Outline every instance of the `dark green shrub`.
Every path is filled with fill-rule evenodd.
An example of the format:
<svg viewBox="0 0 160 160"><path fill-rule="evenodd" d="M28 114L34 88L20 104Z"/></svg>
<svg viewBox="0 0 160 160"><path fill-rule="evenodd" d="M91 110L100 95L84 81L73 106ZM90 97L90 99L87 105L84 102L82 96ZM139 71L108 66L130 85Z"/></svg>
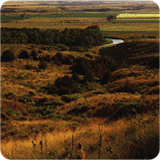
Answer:
<svg viewBox="0 0 160 160"><path fill-rule="evenodd" d="M108 72L110 71L106 72L101 80L101 84L107 84L109 80L110 76L110 72Z"/></svg>
<svg viewBox="0 0 160 160"><path fill-rule="evenodd" d="M10 62L14 60L15 60L15 54L10 50L9 49L5 50L2 54L1 59L2 62Z"/></svg>
<svg viewBox="0 0 160 160"><path fill-rule="evenodd" d="M69 94L76 93L74 92L70 89L67 87L60 87L58 91L58 94L61 95Z"/></svg>
<svg viewBox="0 0 160 160"><path fill-rule="evenodd" d="M86 81L90 82L95 80L95 75L93 70L87 70L85 73L84 77L84 81Z"/></svg>
<svg viewBox="0 0 160 160"><path fill-rule="evenodd" d="M33 91L29 91L29 93L32 97L33 96L37 94Z"/></svg>
<svg viewBox="0 0 160 160"><path fill-rule="evenodd" d="M159 68L159 57L150 57L149 61L148 59L148 64L150 68Z"/></svg>
<svg viewBox="0 0 160 160"><path fill-rule="evenodd" d="M64 95L60 98L64 101L67 102L69 102L80 99L81 98L83 97L79 95Z"/></svg>
<svg viewBox="0 0 160 160"><path fill-rule="evenodd" d="M113 71L117 69L118 65L116 61L111 57L107 56L103 56L96 58L95 61L93 65L94 69L94 72L97 78L98 76L100 79L103 78L103 77L106 73L106 71Z"/></svg>
<svg viewBox="0 0 160 160"><path fill-rule="evenodd" d="M53 84L49 84L44 88L46 89L48 94L57 94L58 90L58 88Z"/></svg>
<svg viewBox="0 0 160 160"><path fill-rule="evenodd" d="M38 67L39 65L39 69L46 69L47 68L47 64L43 59L41 62L40 60Z"/></svg>
<svg viewBox="0 0 160 160"><path fill-rule="evenodd" d="M30 57L29 53L28 52L24 50L25 51L23 51L19 54L19 58L25 59L29 59Z"/></svg>
<svg viewBox="0 0 160 160"><path fill-rule="evenodd" d="M73 73L72 77L76 82L80 82L81 80L80 76L75 72L76 73Z"/></svg>
<svg viewBox="0 0 160 160"><path fill-rule="evenodd" d="M35 99L35 103L37 107L38 106L48 105L49 101L47 98L44 98L40 99Z"/></svg>
<svg viewBox="0 0 160 160"><path fill-rule="evenodd" d="M74 56L70 54L71 55L67 55L73 62L75 59L75 57Z"/></svg>
<svg viewBox="0 0 160 160"><path fill-rule="evenodd" d="M63 61L63 64L72 65L73 63L72 59L70 57L66 56L65 57Z"/></svg>
<svg viewBox="0 0 160 160"><path fill-rule="evenodd" d="M122 117L130 115L135 115L139 110L139 106L141 106L137 103L138 104L125 104L119 105L119 107L115 111L112 116L111 119L116 120L114 119L118 119Z"/></svg>
<svg viewBox="0 0 160 160"><path fill-rule="evenodd" d="M47 50L49 48L44 46L40 49L45 50Z"/></svg>
<svg viewBox="0 0 160 160"><path fill-rule="evenodd" d="M133 83L132 85L128 79L126 80L120 85L116 88L117 89L112 91L112 89L108 91L113 92L128 92L133 94L134 93L137 91L138 91L139 86L135 86Z"/></svg>
<svg viewBox="0 0 160 160"><path fill-rule="evenodd" d="M51 62L52 59L50 55L46 55L44 56L43 56L39 59L42 61Z"/></svg>
<svg viewBox="0 0 160 160"><path fill-rule="evenodd" d="M136 37L134 36L130 36L129 39L136 39Z"/></svg>
<svg viewBox="0 0 160 160"><path fill-rule="evenodd" d="M148 38L156 38L156 36L148 36Z"/></svg>
<svg viewBox="0 0 160 160"><path fill-rule="evenodd" d="M5 109L5 114L8 116L12 116L13 112L13 109L7 109L6 111Z"/></svg>
<svg viewBox="0 0 160 160"><path fill-rule="evenodd" d="M77 108L77 107L69 111L67 114L76 115L82 114L88 111L89 111L89 107L88 106L84 106L80 108Z"/></svg>
<svg viewBox="0 0 160 160"><path fill-rule="evenodd" d="M33 59L34 60L38 60L37 55L38 55L36 51L34 50L32 50L31 55L31 56Z"/></svg>
<svg viewBox="0 0 160 160"><path fill-rule="evenodd" d="M59 51L68 51L69 49L70 48L63 44L57 44L56 47L57 47Z"/></svg>
<svg viewBox="0 0 160 160"><path fill-rule="evenodd" d="M56 78L55 85L59 90L58 89L58 94L62 95L66 94L70 94L75 93L78 91L77 85L75 80L68 76L63 76L65 77L59 77L57 80Z"/></svg>
<svg viewBox="0 0 160 160"><path fill-rule="evenodd" d="M51 56L50 55L46 55L44 59L45 61L50 62L51 62Z"/></svg>
<svg viewBox="0 0 160 160"><path fill-rule="evenodd" d="M28 117L26 116L21 116L16 119L19 121L24 121L28 120ZM27 134L27 136L28 136L28 135Z"/></svg>
<svg viewBox="0 0 160 160"><path fill-rule="evenodd" d="M58 95L72 94L78 92L79 92L79 86L73 78L68 76L63 76L65 77L61 77L57 78L54 84L49 84L44 88L47 90L48 94L60 94Z"/></svg>
<svg viewBox="0 0 160 160"><path fill-rule="evenodd" d="M63 62L64 56L61 52L57 52L56 54L52 59L52 60L56 60L56 59L61 62Z"/></svg>
<svg viewBox="0 0 160 160"><path fill-rule="evenodd" d="M56 62L54 63L58 65L66 64L70 65L74 62L73 61L70 56L65 55L60 52L57 52L55 56L53 58L52 56L52 61Z"/></svg>
<svg viewBox="0 0 160 160"><path fill-rule="evenodd" d="M71 69L72 69L72 72L75 73L82 75L85 75L86 70L90 69L91 65L90 61L86 59L83 57L79 57L74 60L74 64Z"/></svg>
<svg viewBox="0 0 160 160"><path fill-rule="evenodd" d="M4 120L8 120L9 118L9 117L5 112L1 112L1 119Z"/></svg>
<svg viewBox="0 0 160 160"><path fill-rule="evenodd" d="M25 33L21 32L20 32L16 34L16 39L15 43L20 44L27 44L28 38L28 37Z"/></svg>
<svg viewBox="0 0 160 160"><path fill-rule="evenodd" d="M55 107L56 108L58 106L64 105L66 103L60 99L54 99L56 100L52 101L52 103Z"/></svg>
<svg viewBox="0 0 160 160"><path fill-rule="evenodd" d="M19 102L21 102L25 103L29 101L29 98L26 96L22 97L19 99Z"/></svg>
<svg viewBox="0 0 160 160"><path fill-rule="evenodd" d="M25 64L25 69L33 69L34 67L32 65L28 64L26 66Z"/></svg>
<svg viewBox="0 0 160 160"><path fill-rule="evenodd" d="M93 58L94 57L90 54L85 54L85 56L89 58Z"/></svg>
<svg viewBox="0 0 160 160"><path fill-rule="evenodd" d="M77 46L73 46L72 48L71 46L69 50L71 51L75 51L82 52L89 50L84 48L84 47Z"/></svg>
<svg viewBox="0 0 160 160"><path fill-rule="evenodd" d="M13 99L16 95L12 92L8 92L8 94L5 94L5 98L9 99Z"/></svg>
<svg viewBox="0 0 160 160"><path fill-rule="evenodd" d="M58 66L62 66L62 63L56 59L55 62L56 65Z"/></svg>
<svg viewBox="0 0 160 160"><path fill-rule="evenodd" d="M8 125L7 124L7 122L1 121L0 119L0 127Z"/></svg>

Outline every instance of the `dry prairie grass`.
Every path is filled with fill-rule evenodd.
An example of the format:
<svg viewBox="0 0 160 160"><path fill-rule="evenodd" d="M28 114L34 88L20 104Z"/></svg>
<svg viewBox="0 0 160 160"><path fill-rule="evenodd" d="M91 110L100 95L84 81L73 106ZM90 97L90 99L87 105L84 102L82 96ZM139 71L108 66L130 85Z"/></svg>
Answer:
<svg viewBox="0 0 160 160"><path fill-rule="evenodd" d="M43 148L43 158L60 158L64 151L65 147L71 148L72 139L72 135L74 135L74 148L76 151L76 146L78 143L82 143L84 147L85 154L87 159L90 158L98 158L98 148L99 132L99 128L101 125L102 141L101 153L101 158L132 158L129 156L134 156L130 152L132 147L134 150L135 156L138 155L138 151L141 147L141 145L145 145L145 139L148 144L149 133L158 134L158 119L151 113L147 114L137 115L136 118L132 118L129 120L123 118L108 125L107 125L101 121L92 122L88 125L84 125L77 128L74 132L71 130L63 131L58 131L46 133L45 134L41 132L35 139L31 137L29 140L11 140L7 142L2 140L2 153L4 157L9 158L19 158L23 159L34 158L41 158L41 152L39 142L42 141L44 145ZM36 145L36 152L34 149L32 143L32 139ZM135 144L138 137L142 144ZM146 149L150 152L152 152L148 145ZM157 146L154 146L157 152ZM125 148L126 144L129 148ZM147 154L148 153L142 153ZM146 155L141 155L144 156Z"/></svg>
<svg viewBox="0 0 160 160"><path fill-rule="evenodd" d="M30 159L34 158L39 159L45 158L46 159L61 158L67 146L74 156L76 155L76 146L79 142L83 144L85 153L87 159L92 159L99 158L99 151L102 153L100 158L120 159L125 158L151 158L156 156L158 146L159 128L159 116L158 114L159 100L158 94L159 86L158 82L159 78L159 69L149 69L144 66L137 65L124 68L118 69L111 74L111 82L103 86L100 85L95 91L90 91L81 94L67 95L74 99L72 102L62 102L61 96L55 95L51 95L37 91L40 86L45 86L49 83L53 83L57 78L66 75L72 75L68 65L57 66L51 63L48 64L48 68L40 72L33 68L28 70L23 67L28 63L33 66L38 66L39 61L27 60L21 60L17 59L13 62L2 62L1 66L2 86L2 116L7 119L2 121L2 132L1 151L5 158L12 159ZM47 110L47 105L42 107L18 102L17 99L22 96L27 96L36 99L40 99L44 98L48 100L53 99L61 102L59 107L52 106ZM29 53L32 47L28 45L2 45L4 49L11 46L17 56L25 47ZM50 117L35 116L35 112L41 111L43 115L46 110L50 113ZM63 54L80 56L84 57L86 53L80 54L76 52L63 51ZM57 50L44 51L41 55L55 55ZM139 87L141 91L133 93L129 90ZM117 91L122 86L128 88L127 92L121 90ZM5 97L7 93L11 93L11 100ZM93 52L98 53L98 48L93 48ZM35 92L35 95L29 95L30 91ZM39 50L42 46L35 45ZM75 100L73 96L80 96ZM152 150L152 147L156 152L155 154ZM34 118L31 112L34 112ZM94 57L98 56L95 53ZM18 114L21 114L20 119ZM25 86L29 84L31 86Z"/></svg>

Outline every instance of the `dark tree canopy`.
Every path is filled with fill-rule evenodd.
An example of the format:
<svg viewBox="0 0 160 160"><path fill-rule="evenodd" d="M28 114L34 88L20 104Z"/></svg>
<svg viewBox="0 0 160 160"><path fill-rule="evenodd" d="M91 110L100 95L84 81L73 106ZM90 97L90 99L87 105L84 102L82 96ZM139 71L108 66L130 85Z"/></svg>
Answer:
<svg viewBox="0 0 160 160"><path fill-rule="evenodd" d="M66 28L62 31L61 31L54 29L41 30L38 28L19 28L21 29L15 28L2 28L1 31L1 43L4 44L4 43L9 44L13 43L22 44L36 44L51 45L55 45L59 44L64 45L70 47L77 46L85 48L87 48L98 45L102 44L104 41L104 40L100 31L99 27L97 25L93 25L83 29L77 29L79 28L74 29L70 29Z"/></svg>

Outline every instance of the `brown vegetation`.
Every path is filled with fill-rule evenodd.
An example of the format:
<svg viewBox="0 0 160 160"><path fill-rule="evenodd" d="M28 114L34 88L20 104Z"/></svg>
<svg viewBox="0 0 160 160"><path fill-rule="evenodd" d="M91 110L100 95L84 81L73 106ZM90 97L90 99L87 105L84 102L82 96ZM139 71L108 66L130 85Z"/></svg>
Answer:
<svg viewBox="0 0 160 160"><path fill-rule="evenodd" d="M64 5L57 1L51 5L31 2L13 3L16 6L11 6L10 2L7 2L9 6L2 6L4 17L10 17L12 22L2 23L2 26L17 27L35 27L41 25L42 28L50 28L62 29L59 33L66 28L71 28L76 27L81 29L95 24L100 27L103 37L115 37L124 39L125 43L107 46L96 46L87 48L78 46L70 47L60 43L44 45L40 43L30 44L26 44L27 40L23 34L17 34L17 39L9 39L20 44L1 44L2 53L1 58L1 149L2 154L5 158L12 159L74 159L74 158L87 159L151 159L157 156L159 149L159 43L157 22L152 23L116 22L118 23L108 22L102 11L112 9L114 14L125 8L127 13L132 13L136 9L136 13L157 12L157 6L152 3L138 3L131 5L128 1L117 5L110 3L86 5L82 3L78 5L73 2L74 6ZM61 16L67 15L74 16L79 16L73 12L78 9L81 12L88 12L82 15L89 15L98 17L70 17L48 18L58 13ZM46 16L46 12L51 13L44 18L44 24L41 18L36 17L27 19L28 13L32 16ZM40 34L42 29L34 29L39 31ZM142 27L147 30L142 32ZM14 15L18 19L12 19ZM39 13L32 13L36 10ZM43 4L43 10L40 8ZM27 13L22 15L23 11ZM148 10L151 5L152 9ZM19 13L15 12L19 9Z"/></svg>
<svg viewBox="0 0 160 160"><path fill-rule="evenodd" d="M155 129L158 124L158 117L157 115L159 103L158 94L159 94L158 73L158 69L147 68L143 65L131 65L111 72L108 84L98 84L92 87L90 91L61 96L56 94L50 94L41 88L49 83L54 84L57 78L67 76L72 78L78 82L83 79L83 75L72 74L70 66L74 64L64 64L63 55L68 56L76 53L61 51L59 60L62 62L60 66L51 61L47 62L48 67L42 71L39 68L40 60L34 60L16 59L12 62L2 62L2 147L2 153L5 157L12 158L39 158L43 156L45 158L61 158L62 155L67 155L74 158L77 154L76 147L80 141L84 146L85 158L116 158L143 157L155 157L157 152L152 152L152 150L144 150L137 152L141 148L141 144L146 145L152 145L157 146L157 137L158 133ZM55 50L48 50L41 53L38 52L40 46L36 45L37 57L43 55L43 59L48 55L59 58ZM13 48L16 58L24 47L22 46L19 48ZM22 154L22 146L29 151L27 155ZM32 50L28 44L27 52L32 54ZM124 141L129 147L126 154L125 147ZM25 65L33 66L28 69L24 68ZM99 126L100 124L103 132L99 132ZM150 137L154 142L154 145L149 141ZM5 152L5 146L8 146L8 152ZM87 51L91 56L93 51ZM76 61L76 58L71 57L72 60ZM71 131L74 125L75 131ZM60 136L56 140L56 134ZM85 54L80 54L80 56L85 56ZM142 140L138 142L138 137ZM59 151L58 146L62 146ZM130 150L134 150L134 155ZM87 57L87 59L96 59ZM133 125L135 122L139 125ZM93 54L95 57L99 55ZM152 129L148 128L152 125ZM151 134L156 136L151 137ZM73 150L71 145L74 145ZM145 136L145 138L140 138ZM121 142L120 144L116 142Z"/></svg>

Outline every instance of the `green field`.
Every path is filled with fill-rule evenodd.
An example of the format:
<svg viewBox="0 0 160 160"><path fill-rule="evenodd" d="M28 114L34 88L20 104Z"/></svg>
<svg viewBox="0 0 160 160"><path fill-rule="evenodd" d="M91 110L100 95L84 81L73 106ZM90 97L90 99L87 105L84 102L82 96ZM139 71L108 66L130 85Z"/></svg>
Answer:
<svg viewBox="0 0 160 160"><path fill-rule="evenodd" d="M58 14L44 14L36 16L37 17L41 17L52 18L56 18L71 17L76 17L74 18L79 17L83 17L81 18L86 17L106 17L111 15L114 13L104 12L99 12L87 13L83 12L85 13L72 13ZM116 13L113 14L116 15Z"/></svg>

